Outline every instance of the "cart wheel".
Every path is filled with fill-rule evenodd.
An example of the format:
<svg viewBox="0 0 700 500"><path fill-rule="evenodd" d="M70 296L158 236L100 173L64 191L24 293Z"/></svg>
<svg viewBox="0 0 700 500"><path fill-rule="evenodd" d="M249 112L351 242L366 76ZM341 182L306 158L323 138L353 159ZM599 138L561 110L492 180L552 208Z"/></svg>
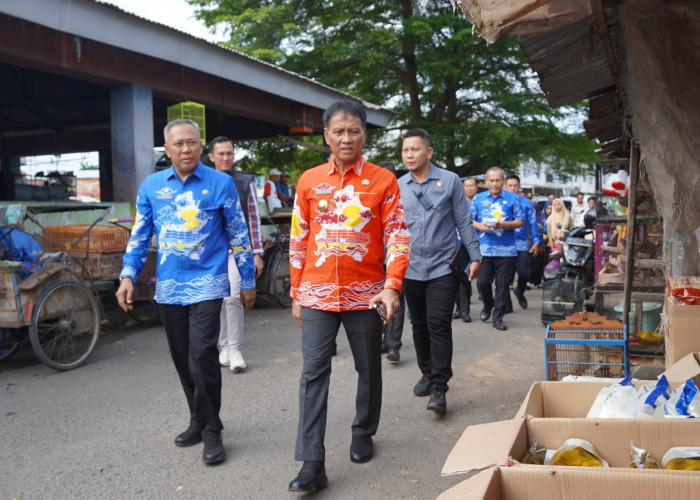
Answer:
<svg viewBox="0 0 700 500"><path fill-rule="evenodd" d="M133 309L128 311L127 312L128 316L137 323L143 325L151 324L159 318L159 311L157 303L153 300L140 300L138 301L134 301Z"/></svg>
<svg viewBox="0 0 700 500"><path fill-rule="evenodd" d="M87 286L78 281L62 280L52 284L43 291L34 305L32 320L29 331L31 344L36 355L43 363L57 370L68 370L82 365L92 353L100 332L100 315L96 298Z"/></svg>
<svg viewBox="0 0 700 500"><path fill-rule="evenodd" d="M270 276L271 292L282 306L287 308L292 306L293 300L290 295L291 282L288 251L280 251L275 255L272 263Z"/></svg>
<svg viewBox="0 0 700 500"><path fill-rule="evenodd" d="M0 361L1 361L9 357L17 348L21 344L17 337L17 332L14 330L4 330L0 330Z"/></svg>

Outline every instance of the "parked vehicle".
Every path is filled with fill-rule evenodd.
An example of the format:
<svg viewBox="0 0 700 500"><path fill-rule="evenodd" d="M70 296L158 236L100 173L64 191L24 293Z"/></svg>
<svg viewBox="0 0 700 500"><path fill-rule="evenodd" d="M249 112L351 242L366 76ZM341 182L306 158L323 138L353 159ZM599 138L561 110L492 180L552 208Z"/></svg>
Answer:
<svg viewBox="0 0 700 500"><path fill-rule="evenodd" d="M541 319L543 324L546 325L582 310L585 302L593 294L594 276L594 252L593 227L597 211L593 209L587 212L585 216L586 225L564 233L561 248L550 256L550 262L545 269L545 282L543 288L543 295Z"/></svg>

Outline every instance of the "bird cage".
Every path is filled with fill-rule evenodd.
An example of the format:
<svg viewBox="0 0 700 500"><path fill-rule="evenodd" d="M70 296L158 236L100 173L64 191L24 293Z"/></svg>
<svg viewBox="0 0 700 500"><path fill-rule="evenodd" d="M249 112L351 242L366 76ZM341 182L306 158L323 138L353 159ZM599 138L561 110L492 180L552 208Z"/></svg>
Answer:
<svg viewBox="0 0 700 500"><path fill-rule="evenodd" d="M200 137L203 143L206 143L206 130L205 107L204 105L190 101L186 101L167 107L167 122L178 119L188 119L194 121L199 127L200 133Z"/></svg>
<svg viewBox="0 0 700 500"><path fill-rule="evenodd" d="M547 327L545 342L546 372L546 380L560 380L567 375L619 378L626 376L629 370L629 358L626 326L618 321L614 321L593 312L578 312L562 320L554 322Z"/></svg>

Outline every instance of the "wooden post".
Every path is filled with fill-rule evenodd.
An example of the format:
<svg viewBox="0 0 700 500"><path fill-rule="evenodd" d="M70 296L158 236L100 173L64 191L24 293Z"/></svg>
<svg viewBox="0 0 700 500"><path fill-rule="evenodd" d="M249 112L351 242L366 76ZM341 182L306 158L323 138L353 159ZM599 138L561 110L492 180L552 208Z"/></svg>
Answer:
<svg viewBox="0 0 700 500"><path fill-rule="evenodd" d="M634 256L636 232L637 194L637 186L639 174L639 150L633 141L630 148L628 209L627 218L627 231L626 254L624 284L624 300L623 319L624 323L627 327L627 343L629 338L629 332L631 331L629 318L630 314L634 265ZM637 310L637 318L643 311ZM629 343L627 347L629 350Z"/></svg>

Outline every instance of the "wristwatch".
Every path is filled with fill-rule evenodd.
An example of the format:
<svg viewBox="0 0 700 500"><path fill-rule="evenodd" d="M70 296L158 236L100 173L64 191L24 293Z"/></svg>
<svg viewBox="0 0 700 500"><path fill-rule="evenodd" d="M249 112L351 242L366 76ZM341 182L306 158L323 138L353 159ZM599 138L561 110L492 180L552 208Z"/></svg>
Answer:
<svg viewBox="0 0 700 500"><path fill-rule="evenodd" d="M472 261L477 263L480 264L481 264L483 260L483 256L482 256L477 259Z"/></svg>

